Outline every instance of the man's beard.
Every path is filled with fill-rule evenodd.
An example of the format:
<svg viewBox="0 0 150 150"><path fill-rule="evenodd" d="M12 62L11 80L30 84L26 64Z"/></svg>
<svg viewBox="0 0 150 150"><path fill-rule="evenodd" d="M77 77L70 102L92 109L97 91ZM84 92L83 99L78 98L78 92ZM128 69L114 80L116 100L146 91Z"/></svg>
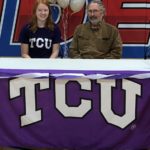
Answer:
<svg viewBox="0 0 150 150"><path fill-rule="evenodd" d="M93 18L89 18L89 20L92 25L96 26L100 24L101 20L100 20L96 18L95 18L91 17Z"/></svg>

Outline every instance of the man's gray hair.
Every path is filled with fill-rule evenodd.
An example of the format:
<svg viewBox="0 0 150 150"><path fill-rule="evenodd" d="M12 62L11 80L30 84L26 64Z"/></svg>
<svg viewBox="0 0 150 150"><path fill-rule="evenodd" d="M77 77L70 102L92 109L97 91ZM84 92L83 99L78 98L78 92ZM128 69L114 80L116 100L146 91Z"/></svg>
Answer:
<svg viewBox="0 0 150 150"><path fill-rule="evenodd" d="M90 4L93 3L99 4L98 5L103 14L105 14L106 9L105 11L105 6L104 6L102 1L100 0L93 0L88 4L87 9L88 9Z"/></svg>

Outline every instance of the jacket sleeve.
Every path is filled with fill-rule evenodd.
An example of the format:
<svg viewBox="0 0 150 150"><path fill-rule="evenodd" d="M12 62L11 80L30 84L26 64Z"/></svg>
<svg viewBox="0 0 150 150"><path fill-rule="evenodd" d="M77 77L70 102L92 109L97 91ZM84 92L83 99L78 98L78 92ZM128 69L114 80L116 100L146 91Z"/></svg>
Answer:
<svg viewBox="0 0 150 150"><path fill-rule="evenodd" d="M113 39L114 39L110 50L110 54L109 52L106 56L106 58L115 59L120 59L122 56L122 42L119 32L117 28L113 28L116 30L114 30Z"/></svg>
<svg viewBox="0 0 150 150"><path fill-rule="evenodd" d="M72 42L71 43L69 49L69 57L72 58L82 58L80 56L80 52L78 48L78 33L80 32L80 28L81 27L77 26L74 33Z"/></svg>

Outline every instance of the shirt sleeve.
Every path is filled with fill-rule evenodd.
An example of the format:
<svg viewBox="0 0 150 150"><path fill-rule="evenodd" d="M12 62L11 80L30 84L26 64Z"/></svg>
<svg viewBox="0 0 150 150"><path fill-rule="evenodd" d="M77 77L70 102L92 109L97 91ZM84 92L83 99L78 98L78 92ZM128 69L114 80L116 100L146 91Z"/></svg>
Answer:
<svg viewBox="0 0 150 150"><path fill-rule="evenodd" d="M29 29L28 25L25 25L21 30L19 37L19 42L22 43L29 44Z"/></svg>
<svg viewBox="0 0 150 150"><path fill-rule="evenodd" d="M60 43L62 41L61 38L61 33L59 28L56 24L54 27L54 31L53 44Z"/></svg>

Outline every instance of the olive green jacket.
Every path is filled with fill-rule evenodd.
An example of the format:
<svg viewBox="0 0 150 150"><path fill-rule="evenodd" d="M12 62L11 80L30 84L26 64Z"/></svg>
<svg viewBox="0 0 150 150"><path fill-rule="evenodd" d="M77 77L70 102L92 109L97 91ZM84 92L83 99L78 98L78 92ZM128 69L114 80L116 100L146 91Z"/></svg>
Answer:
<svg viewBox="0 0 150 150"><path fill-rule="evenodd" d="M89 23L82 24L78 26L77 27L74 34L73 39L70 46L69 51L69 57L72 58L78 58L97 59L101 58L101 59L105 58L116 59L121 58L122 52L122 43L118 29L116 27L109 24L103 21L100 26L98 30L92 30Z"/></svg>

